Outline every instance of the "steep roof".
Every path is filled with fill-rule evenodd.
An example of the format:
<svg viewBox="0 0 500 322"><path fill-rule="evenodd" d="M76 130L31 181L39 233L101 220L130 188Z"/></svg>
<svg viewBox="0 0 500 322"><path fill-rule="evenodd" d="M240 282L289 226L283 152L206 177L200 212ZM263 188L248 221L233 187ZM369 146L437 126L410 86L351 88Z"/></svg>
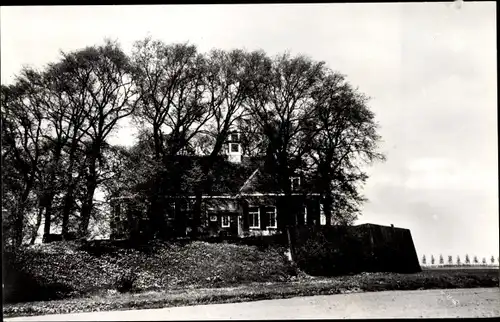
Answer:
<svg viewBox="0 0 500 322"><path fill-rule="evenodd" d="M262 167L257 167L254 171L250 176L240 188L238 192L242 194L260 193L267 192L275 192L279 191L276 189L274 180L270 176L266 174Z"/></svg>
<svg viewBox="0 0 500 322"><path fill-rule="evenodd" d="M229 162L225 157L219 157L211 172L212 182L211 188L209 193L203 193L206 195L233 195L237 194L253 172L259 167L261 163L259 159L246 157L242 158L242 163L237 163ZM179 156L176 161L180 170L164 180L164 191L167 193L177 191L184 195L194 195L195 191L196 183L203 179L202 167L204 162L208 159L204 156ZM172 185L176 185L175 189Z"/></svg>

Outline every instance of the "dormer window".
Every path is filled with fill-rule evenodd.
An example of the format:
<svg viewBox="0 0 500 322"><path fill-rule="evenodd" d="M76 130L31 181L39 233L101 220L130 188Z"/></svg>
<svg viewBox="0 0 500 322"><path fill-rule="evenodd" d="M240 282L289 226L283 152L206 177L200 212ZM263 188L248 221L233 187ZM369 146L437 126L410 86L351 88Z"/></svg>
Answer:
<svg viewBox="0 0 500 322"><path fill-rule="evenodd" d="M237 163L241 163L242 151L243 153L240 140L240 134L236 132L232 132L231 134L230 132L226 142L227 146L226 150L228 155L228 159L230 162Z"/></svg>
<svg viewBox="0 0 500 322"><path fill-rule="evenodd" d="M297 190L300 186L300 177L292 177L290 178L291 184L291 190L294 191L292 190Z"/></svg>
<svg viewBox="0 0 500 322"><path fill-rule="evenodd" d="M230 140L233 141L239 141L239 137L238 133L234 133L230 135Z"/></svg>
<svg viewBox="0 0 500 322"><path fill-rule="evenodd" d="M231 143L230 146L230 151L233 152L239 152L239 144L237 143Z"/></svg>

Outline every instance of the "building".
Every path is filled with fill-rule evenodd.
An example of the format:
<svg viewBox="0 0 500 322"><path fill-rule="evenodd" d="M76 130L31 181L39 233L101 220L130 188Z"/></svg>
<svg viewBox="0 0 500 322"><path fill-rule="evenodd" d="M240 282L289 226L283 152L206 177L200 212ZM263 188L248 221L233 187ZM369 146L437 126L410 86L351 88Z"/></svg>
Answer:
<svg viewBox="0 0 500 322"><path fill-rule="evenodd" d="M273 235L285 226L284 194L274 187L272 178L267 172L262 158L244 156L238 133L232 133L229 138L225 147L226 155L220 159L215 171L210 194L202 195L201 235L210 236L235 236L242 237L260 235ZM307 183L301 175L297 174L291 178L290 183L292 191L292 197L286 201L289 208L296 210L293 221L297 225L321 225L326 223L321 204L319 193L314 192L314 188ZM188 235L193 217L193 210L196 197L193 188L188 185L180 195L173 196L166 193L164 197L164 203L166 207L163 214L169 227L177 227L170 232L176 236L180 237ZM146 209L134 209L129 201L136 197L124 195L113 199L112 204L113 214L111 238L126 238L127 231L140 230L140 223L131 218L143 217L146 213ZM179 156L188 170L195 169L203 162L204 156ZM135 216L129 215L135 211Z"/></svg>

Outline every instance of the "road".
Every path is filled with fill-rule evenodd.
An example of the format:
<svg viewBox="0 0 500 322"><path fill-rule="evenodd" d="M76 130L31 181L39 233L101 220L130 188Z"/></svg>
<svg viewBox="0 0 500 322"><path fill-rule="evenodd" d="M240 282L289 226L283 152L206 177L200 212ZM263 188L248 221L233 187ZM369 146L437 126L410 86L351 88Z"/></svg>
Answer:
<svg viewBox="0 0 500 322"><path fill-rule="evenodd" d="M300 297L287 299L267 300L241 303L219 304L139 310L83 313L26 317L6 318L5 321L94 321L125 320L130 321L151 320L184 320L259 319L263 320L276 319L307 319L376 318L416 318L420 317L429 318L462 317L500 317L500 288L477 288L470 289L429 290L417 291L393 291Z"/></svg>

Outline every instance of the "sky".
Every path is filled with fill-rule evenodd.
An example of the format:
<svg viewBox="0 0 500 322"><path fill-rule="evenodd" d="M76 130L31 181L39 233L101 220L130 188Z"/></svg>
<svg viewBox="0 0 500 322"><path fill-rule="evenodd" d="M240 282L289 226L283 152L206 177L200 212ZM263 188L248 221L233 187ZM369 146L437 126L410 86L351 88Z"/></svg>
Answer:
<svg viewBox="0 0 500 322"><path fill-rule="evenodd" d="M9 83L24 64L39 67L59 59L60 50L68 51L103 43L105 37L118 40L125 51L130 52L133 42L149 36L167 43L186 42L197 45L201 53L216 48L224 49L243 48L249 50L263 49L271 55L288 51L294 54L305 54L346 75L348 80L362 92L371 97L370 107L375 113L383 140L379 150L387 155L387 162L374 164L368 171L370 177L364 189L368 201L358 222L410 228L418 255L451 255L487 257L499 255L499 228L496 55L496 2L442 2L438 3L286 4L209 5L88 6L0 7L1 53L1 84ZM134 132L129 125L123 124L111 142L128 145L133 144Z"/></svg>

